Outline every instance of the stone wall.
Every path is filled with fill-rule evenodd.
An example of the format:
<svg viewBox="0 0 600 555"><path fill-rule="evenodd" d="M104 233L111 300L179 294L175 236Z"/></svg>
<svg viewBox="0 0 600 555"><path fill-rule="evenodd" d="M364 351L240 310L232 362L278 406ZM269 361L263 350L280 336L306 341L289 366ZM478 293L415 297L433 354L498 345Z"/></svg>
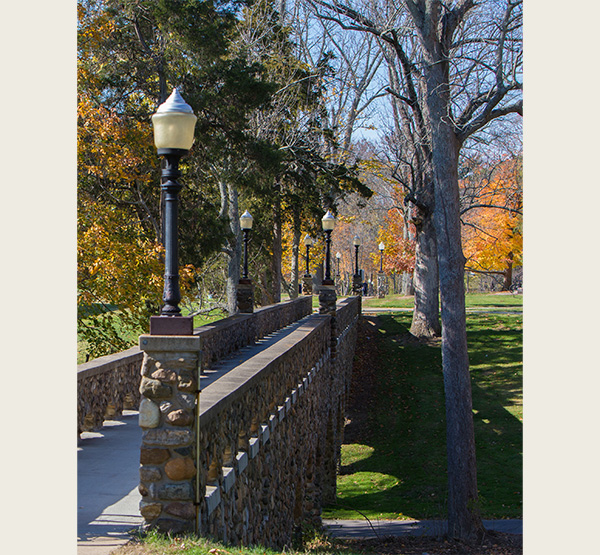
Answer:
<svg viewBox="0 0 600 555"><path fill-rule="evenodd" d="M100 428L106 419L118 418L122 413L123 409L137 409L140 401L139 384L139 377L143 354L137 346L126 351L98 358L78 366L77 381L77 395L78 434L84 431L88 431Z"/></svg>
<svg viewBox="0 0 600 555"><path fill-rule="evenodd" d="M137 346L126 351L98 358L78 366L77 384L78 392L78 433L100 428L105 419L118 418L124 409L137 409L140 402L140 369L142 365L143 353ZM259 308L252 314L238 314L194 330L194 335L202 337L202 369L219 359L311 313L312 305L310 296Z"/></svg>
<svg viewBox="0 0 600 555"><path fill-rule="evenodd" d="M203 389L194 400L191 393L203 367L205 338L169 338L141 336L140 343L145 352L141 390L144 396L140 408L140 424L143 428L140 475L141 511L147 526L170 532L193 531L236 544L261 544L279 548L290 545L294 533L303 522L320 523L321 503L335 499L335 486L360 305L360 299L352 298L338 304L337 326L332 327L332 314L309 316L281 340L244 359L226 374ZM273 325L274 315L264 311L264 326Z"/></svg>

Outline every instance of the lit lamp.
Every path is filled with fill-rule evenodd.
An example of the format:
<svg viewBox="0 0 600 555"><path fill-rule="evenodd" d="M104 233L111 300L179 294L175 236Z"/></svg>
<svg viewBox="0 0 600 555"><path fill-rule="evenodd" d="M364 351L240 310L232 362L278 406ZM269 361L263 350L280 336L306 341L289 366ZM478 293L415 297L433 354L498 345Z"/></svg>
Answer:
<svg viewBox="0 0 600 555"><path fill-rule="evenodd" d="M329 209L322 219L322 228L325 233L326 237L326 254L325 277L323 281L323 285L333 285L333 280L331 279L330 262L330 256L331 234L334 228L335 224L335 219Z"/></svg>
<svg viewBox="0 0 600 555"><path fill-rule="evenodd" d="M378 247L380 251L380 273L384 272L383 271L383 266L382 268L383 262L383 254L385 247L384 243L382 242L381 241Z"/></svg>
<svg viewBox="0 0 600 555"><path fill-rule="evenodd" d="M248 247L249 233L252 228L253 218L247 209L240 218L240 225L243 232L244 238L243 237L244 245L244 262L243 279L248 279Z"/></svg>
<svg viewBox="0 0 600 555"><path fill-rule="evenodd" d="M161 173L161 186L165 201L164 222L165 267L163 301L165 303L161 310L161 316L180 316L181 312L178 305L181 299L179 281L178 238L177 234L178 224L178 194L182 187L176 180L181 174L178 167L180 158L189 152L194 140L194 129L197 118L193 113L192 109L182 98L176 88L172 93L158 108L152 119L155 144L158 155L163 157L164 163ZM167 325L163 322L155 322L154 333L159 334L177 333L177 325ZM153 324L151 319L151 334Z"/></svg>
<svg viewBox="0 0 600 555"><path fill-rule="evenodd" d="M339 251L336 253L337 267L337 274L336 274L339 278L340 274L340 261L342 256L340 252Z"/></svg>
<svg viewBox="0 0 600 555"><path fill-rule="evenodd" d="M304 238L303 242L306 247L306 268L305 277L310 277L309 264L309 254L310 248L314 243L314 239L313 241L312 237L307 234Z"/></svg>

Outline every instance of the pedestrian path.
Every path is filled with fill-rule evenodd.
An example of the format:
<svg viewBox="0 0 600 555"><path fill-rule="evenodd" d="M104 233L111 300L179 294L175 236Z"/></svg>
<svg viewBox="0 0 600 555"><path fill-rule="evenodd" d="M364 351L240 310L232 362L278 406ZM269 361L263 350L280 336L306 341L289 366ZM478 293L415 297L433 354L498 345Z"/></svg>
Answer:
<svg viewBox="0 0 600 555"><path fill-rule="evenodd" d="M141 439L141 430L138 425L138 411L124 411L124 415L117 421L109 421L97 432L83 432L78 447L78 474L77 549L78 555L106 555L130 539L130 532L137 529L142 523L142 518L139 512L139 502L141 498L137 488L139 484L139 459Z"/></svg>
<svg viewBox="0 0 600 555"><path fill-rule="evenodd" d="M443 536L447 531L447 521L437 520L405 520L401 521L395 520L379 520L370 521L364 520L324 520L323 524L331 536L342 539L360 539L383 538L393 536ZM522 520L516 519L505 520L483 520L486 530L516 534L523 534Z"/></svg>

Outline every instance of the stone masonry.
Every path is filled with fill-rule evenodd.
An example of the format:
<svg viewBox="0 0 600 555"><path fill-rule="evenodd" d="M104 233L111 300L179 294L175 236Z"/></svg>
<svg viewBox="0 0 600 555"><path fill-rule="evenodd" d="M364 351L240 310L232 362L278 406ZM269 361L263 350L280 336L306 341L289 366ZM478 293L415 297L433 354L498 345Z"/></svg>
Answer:
<svg viewBox="0 0 600 555"><path fill-rule="evenodd" d="M320 523L321 503L335 498L335 483L343 431L345 405L349 387L360 299L354 297L340 303L337 312L337 336L332 336L332 316L328 314L307 316L279 340L245 357L236 354L236 364L225 374L205 387L195 398L192 394L194 372L202 368L202 345L199 337L173 337L141 336L139 345L145 351L141 387L140 424L144 428L140 472L141 512L148 526L175 533L192 530L235 544L260 544L280 548L290 544L295 531L305 522Z"/></svg>

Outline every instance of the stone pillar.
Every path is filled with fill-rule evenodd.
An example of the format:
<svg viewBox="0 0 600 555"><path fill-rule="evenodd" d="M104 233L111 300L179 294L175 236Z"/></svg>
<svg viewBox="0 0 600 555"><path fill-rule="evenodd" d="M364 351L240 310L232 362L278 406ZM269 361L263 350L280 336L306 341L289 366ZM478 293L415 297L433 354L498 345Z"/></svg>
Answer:
<svg viewBox="0 0 600 555"><path fill-rule="evenodd" d="M304 295L312 295L313 291L313 279L311 275L304 275L302 278L302 290Z"/></svg>
<svg viewBox="0 0 600 555"><path fill-rule="evenodd" d="M377 286L378 294L378 298L384 298L385 294L386 276L384 272L379 272L377 278L378 285Z"/></svg>
<svg viewBox="0 0 600 555"><path fill-rule="evenodd" d="M196 336L171 336L141 335L140 348L144 353L140 391L142 395L139 412L139 423L143 431L140 458L140 483L139 490L142 496L140 511L145 520L145 528L155 528L164 532L177 533L196 530L197 508L195 503L196 459L196 405L199 371L201 360L201 339Z"/></svg>
<svg viewBox="0 0 600 555"><path fill-rule="evenodd" d="M237 308L240 313L253 313L253 285L250 279L245 279L243 278L239 280L237 292Z"/></svg>
<svg viewBox="0 0 600 555"><path fill-rule="evenodd" d="M362 294L362 285L361 281L360 276L359 274L354 274L352 280L352 291L354 295L358 295L361 296Z"/></svg>
<svg viewBox="0 0 600 555"><path fill-rule="evenodd" d="M321 285L319 292L319 314L331 314L335 317L336 309L336 302L337 298L335 285Z"/></svg>

